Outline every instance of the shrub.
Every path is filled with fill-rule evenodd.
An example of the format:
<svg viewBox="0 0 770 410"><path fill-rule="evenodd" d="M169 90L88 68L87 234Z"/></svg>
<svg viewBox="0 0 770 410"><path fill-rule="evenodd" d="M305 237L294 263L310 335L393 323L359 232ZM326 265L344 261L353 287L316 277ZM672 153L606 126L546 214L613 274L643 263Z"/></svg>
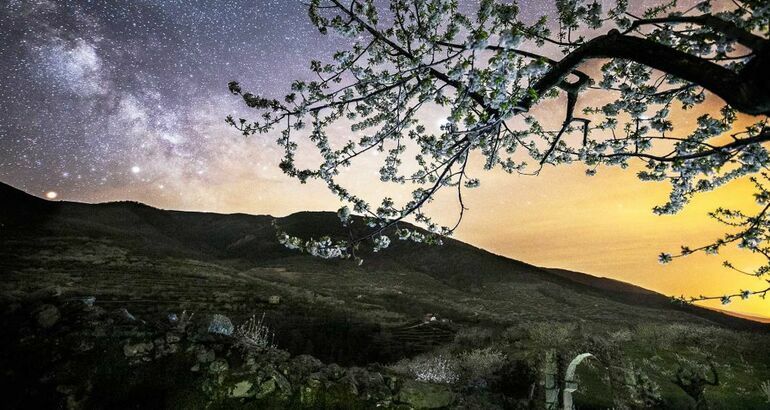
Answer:
<svg viewBox="0 0 770 410"><path fill-rule="evenodd" d="M632 332L628 329L621 329L616 331L609 333L609 337L612 342L618 342L616 343L624 342L628 342L632 340Z"/></svg>
<svg viewBox="0 0 770 410"><path fill-rule="evenodd" d="M475 349L462 354L459 359L461 372L464 378L473 381L480 379L488 379L496 372L504 367L506 360L506 355L499 351L491 348Z"/></svg>
<svg viewBox="0 0 770 410"><path fill-rule="evenodd" d="M274 342L274 334L267 325L264 324L264 319L265 315L264 313L258 321L255 315L239 326L235 333L237 340L237 344L245 348L252 349L263 349L272 348L276 346Z"/></svg>
<svg viewBox="0 0 770 410"><path fill-rule="evenodd" d="M449 356L441 355L435 356L419 356L411 360L407 359L400 361L393 365L389 366L391 370L404 374L409 374L417 380L425 382L436 383L449 384L457 382L459 378L457 371L457 365L453 359Z"/></svg>
<svg viewBox="0 0 770 410"><path fill-rule="evenodd" d="M557 346L565 344L571 339L577 329L577 325L573 323L555 322L535 322L528 325L528 333L531 340L540 346Z"/></svg>

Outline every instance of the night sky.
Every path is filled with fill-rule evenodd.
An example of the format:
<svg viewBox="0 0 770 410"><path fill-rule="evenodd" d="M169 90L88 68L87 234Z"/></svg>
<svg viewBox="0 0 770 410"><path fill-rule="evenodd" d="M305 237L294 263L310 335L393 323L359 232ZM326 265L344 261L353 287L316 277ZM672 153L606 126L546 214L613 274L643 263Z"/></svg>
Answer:
<svg viewBox="0 0 770 410"><path fill-rule="evenodd" d="M294 1L127 1L104 2L12 1L0 7L0 97L3 103L0 124L0 179L37 194L53 190L66 198L90 198L107 187L127 190L168 189L184 203L184 186L199 179L214 182L222 176L222 160L233 154L228 144L237 133L223 125L225 115L243 110L238 101L227 93L226 83L236 78L268 95L283 95L291 79L307 76L308 60L331 54L337 44L319 36L307 21L305 8ZM241 166L259 168L274 155L272 137L251 141L253 150ZM243 155L231 158L232 162L244 159Z"/></svg>
<svg viewBox="0 0 770 410"><path fill-rule="evenodd" d="M350 40L320 35L307 18L305 5L294 0L188 1L115 0L105 1L30 1L4 0L0 2L0 180L39 196L60 200L96 202L132 199L163 208L282 215L305 209L335 210L339 205L323 186L302 186L282 174L277 166L280 156L273 134L245 138L224 123L226 115L253 118L241 101L227 92L227 81L238 80L248 91L279 98L286 94L292 79L310 79L309 60L327 60ZM544 266L559 266L630 281L668 294L713 293L756 285L724 273L718 260L693 259L663 268L655 262L658 252L713 239L725 230L705 216L717 204L732 207L753 203L749 186L740 182L700 197L679 216L655 218L649 210L666 199L667 187L663 184L642 184L629 171L607 170L589 180L578 166L547 169L538 178L479 173L483 185L466 198L469 208L457 238L502 254ZM525 22L554 12L553 0L519 2ZM357 187L380 194L375 183L377 161L369 161L371 169L359 175ZM434 211L454 221L456 203L438 200ZM767 314L767 305L755 301L733 308L756 314ZM675 119L685 128L693 123L693 113ZM441 121L428 112L422 115L425 122ZM462 9L471 11L476 1L466 0ZM637 7L657 1L632 2Z"/></svg>
<svg viewBox="0 0 770 410"><path fill-rule="evenodd" d="M232 177L260 179L278 177L273 166L279 158L272 137L255 138L246 146L232 140L240 136L222 122L229 113L248 115L239 101L227 92L226 82L235 79L267 96L283 97L293 79L309 78L310 59L327 59L347 41L333 36L321 36L309 22L305 7L298 1L135 1L9 1L0 8L0 100L3 104L0 119L0 179L38 195L55 190L60 198L88 200L123 199L110 197L113 193L141 191L184 207L195 207L196 199L188 196L217 194L185 187L217 183ZM540 6L524 6L525 15L540 15Z"/></svg>

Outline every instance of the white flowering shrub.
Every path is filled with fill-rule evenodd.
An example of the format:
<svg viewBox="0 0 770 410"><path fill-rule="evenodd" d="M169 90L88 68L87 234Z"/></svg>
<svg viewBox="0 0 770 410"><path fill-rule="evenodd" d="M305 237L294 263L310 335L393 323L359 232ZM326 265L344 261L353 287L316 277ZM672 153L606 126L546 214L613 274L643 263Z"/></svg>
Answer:
<svg viewBox="0 0 770 410"><path fill-rule="evenodd" d="M258 320L255 314L238 327L235 332L235 336L237 340L237 344L248 349L264 349L276 347L274 333L264 322L265 315L264 312Z"/></svg>
<svg viewBox="0 0 770 410"><path fill-rule="evenodd" d="M504 366L506 361L506 356L501 351L488 347L481 349L476 349L463 353L459 359L459 365L461 373L465 379L470 380L487 379Z"/></svg>
<svg viewBox="0 0 770 410"><path fill-rule="evenodd" d="M406 369L416 380L425 382L445 384L449 384L456 383L459 379L456 361L449 356L445 355L439 355L435 356L420 356L409 361L406 365Z"/></svg>
<svg viewBox="0 0 770 410"><path fill-rule="evenodd" d="M474 173L473 153L482 159L480 168L535 176L546 166L579 163L593 176L602 167L642 167L637 177L643 181L666 181L671 188L666 202L653 208L654 214L676 214L697 194L710 191L737 179L758 174L770 166L770 154L763 143L770 140L770 96L766 73L770 71L770 49L767 32L770 10L765 1L753 0L712 8L712 0L701 1L694 8L665 0L632 15L628 1L604 2L554 0L555 14L537 19L521 19L516 2L481 0L474 14L465 15L455 0L370 1L308 0L308 18L322 35L332 33L350 39L350 46L335 53L328 61L310 61L311 80L297 80L281 100L249 93L233 80L228 89L256 112L254 121L228 116L226 121L246 136L274 132L283 151L280 170L301 182L318 179L344 204L338 213L343 226L349 226L352 213L361 216L366 232L339 238L302 239L281 235L283 245L325 258L354 258L358 245L371 246L376 252L386 248L394 237L437 244L458 226L466 209L463 194L482 182ZM766 256L768 251L767 191L758 183L759 213L749 214L719 209L713 215L739 231L705 246L660 254L662 264L697 251L712 254L730 243ZM374 152L382 152L378 180L410 187L411 196L384 194L380 202L371 202L342 184L340 174ZM440 190L453 190L459 206L457 223L439 227L424 211ZM680 110L698 111L694 128L675 123L671 114ZM734 299L767 295L770 288L714 296L725 304ZM554 100L564 104L556 125L552 125L553 109L535 109ZM306 166L299 149L314 150L321 160ZM582 71L585 61L599 58L603 61L598 70ZM418 232L398 224L409 217L428 233ZM705 105L709 93L724 104L720 109ZM769 265L752 272L759 278L770 272ZM435 125L436 110L440 111L441 125ZM685 303L705 298L680 298ZM541 51L548 43L549 54Z"/></svg>

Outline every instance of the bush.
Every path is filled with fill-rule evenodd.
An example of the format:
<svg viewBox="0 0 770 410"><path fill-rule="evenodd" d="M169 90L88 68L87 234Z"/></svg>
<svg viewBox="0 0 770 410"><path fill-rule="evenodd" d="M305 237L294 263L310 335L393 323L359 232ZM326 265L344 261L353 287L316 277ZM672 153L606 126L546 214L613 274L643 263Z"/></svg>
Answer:
<svg viewBox="0 0 770 410"><path fill-rule="evenodd" d="M274 334L267 325L264 324L264 313L258 321L255 315L239 326L235 332L237 340L237 344L248 349L264 349L276 347L274 340Z"/></svg>
<svg viewBox="0 0 770 410"><path fill-rule="evenodd" d="M609 333L609 337L612 342L620 343L621 342L628 342L632 340L632 332L628 329L622 329Z"/></svg>
<svg viewBox="0 0 770 410"><path fill-rule="evenodd" d="M480 379L486 380L491 378L493 374L502 369L506 361L506 356L501 352L491 348L475 349L465 353L460 356L459 365L463 378L472 381L476 381Z"/></svg>
<svg viewBox="0 0 770 410"><path fill-rule="evenodd" d="M535 322L528 325L527 329L530 339L539 346L559 346L568 343L572 338L577 328L577 325L573 323L555 322Z"/></svg>
<svg viewBox="0 0 770 410"><path fill-rule="evenodd" d="M434 383L449 384L455 383L459 380L459 376L457 372L457 362L450 356L441 355L433 356L424 355L416 357L410 360L406 359L400 361L393 365L389 366L390 369L398 373L410 375L419 381Z"/></svg>

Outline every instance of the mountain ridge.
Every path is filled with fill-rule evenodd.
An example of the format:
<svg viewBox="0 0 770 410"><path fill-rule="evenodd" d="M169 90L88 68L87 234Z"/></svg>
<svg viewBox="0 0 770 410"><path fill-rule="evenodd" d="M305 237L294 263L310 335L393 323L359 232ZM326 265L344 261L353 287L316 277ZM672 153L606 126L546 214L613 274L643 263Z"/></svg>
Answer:
<svg viewBox="0 0 770 410"><path fill-rule="evenodd" d="M98 238L115 238L133 252L158 257L173 255L213 262L222 261L240 267L279 265L287 260L299 263L310 271L334 269L341 262L307 259L278 245L271 222L277 221L283 229L303 238L321 233L340 234L334 213L305 211L278 218L267 215L225 214L206 212L164 210L134 201L123 201L92 204L64 201L49 201L0 182L0 206L6 210L0 217L0 227L20 234L24 232L55 232ZM666 310L678 310L722 325L753 328L759 326L757 321L695 306L674 306L668 297L632 284L563 269L543 268L495 254L453 239L448 239L445 246L417 246L397 241L384 253L367 255L364 269L372 271L410 271L421 272L451 287L477 294L502 283L511 285L522 284L552 283L551 287L568 289L560 293L582 292L632 306ZM552 302L563 298L563 304L569 305L569 299L554 291L537 290Z"/></svg>

